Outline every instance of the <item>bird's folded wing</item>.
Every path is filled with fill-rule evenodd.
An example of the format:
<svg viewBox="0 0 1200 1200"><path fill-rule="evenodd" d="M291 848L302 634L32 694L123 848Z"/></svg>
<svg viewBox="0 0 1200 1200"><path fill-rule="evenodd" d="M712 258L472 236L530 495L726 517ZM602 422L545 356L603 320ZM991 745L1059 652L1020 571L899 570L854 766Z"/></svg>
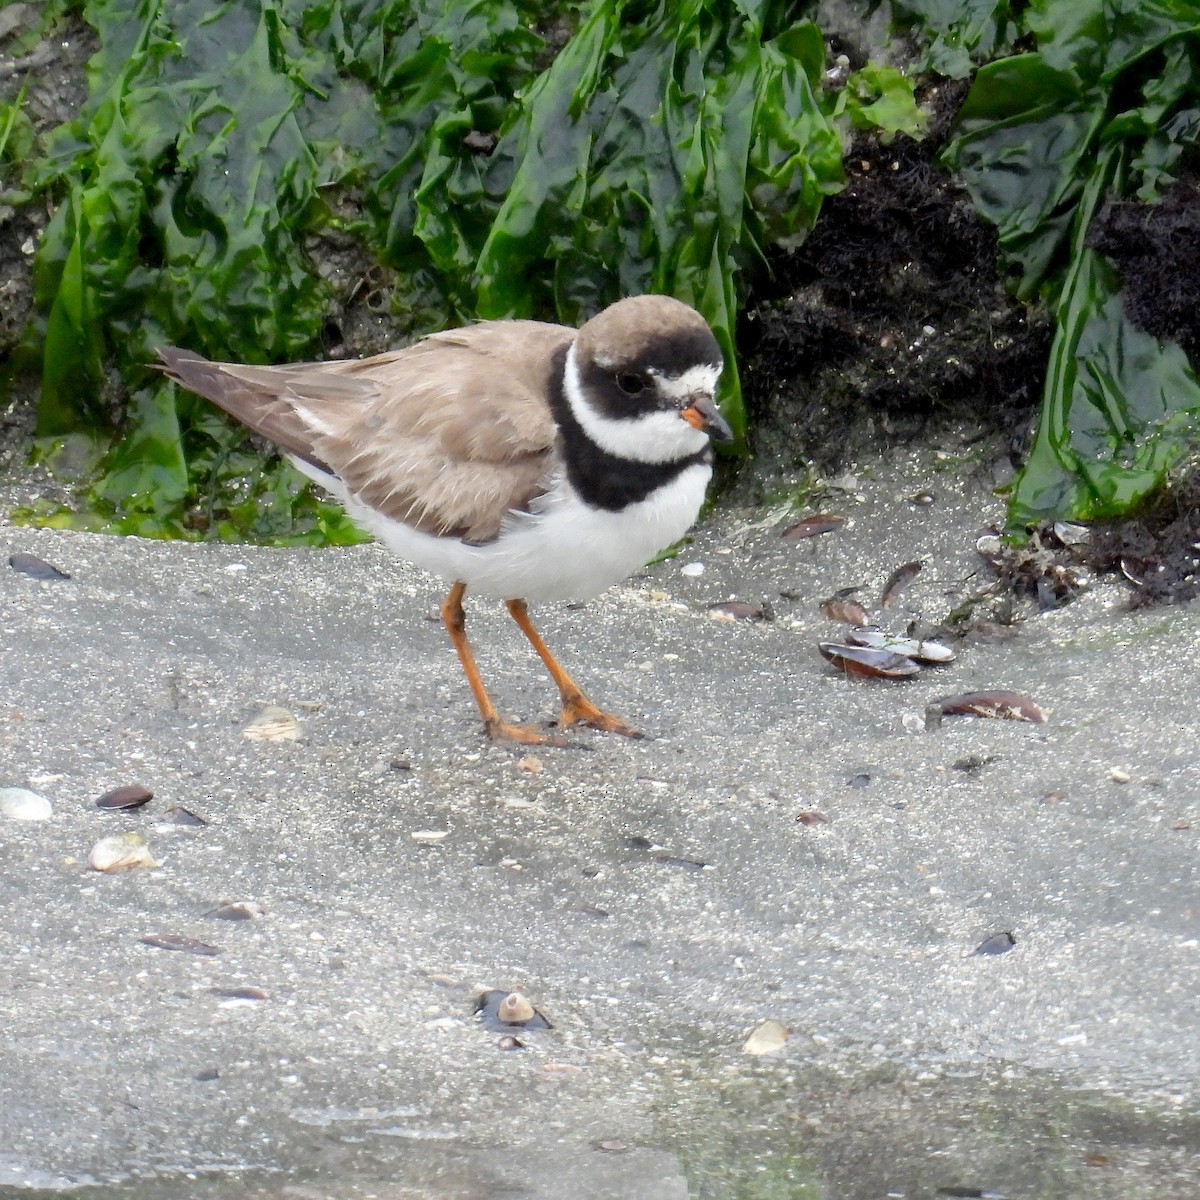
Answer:
<svg viewBox="0 0 1200 1200"><path fill-rule="evenodd" d="M213 363L174 349L161 351L169 376L210 399L296 457L341 480L348 493L381 513L426 533L481 543L496 537L508 512L523 509L544 490L557 468L556 426L547 400L575 331L531 321L490 322L432 336L413 346L367 359L268 367Z"/></svg>

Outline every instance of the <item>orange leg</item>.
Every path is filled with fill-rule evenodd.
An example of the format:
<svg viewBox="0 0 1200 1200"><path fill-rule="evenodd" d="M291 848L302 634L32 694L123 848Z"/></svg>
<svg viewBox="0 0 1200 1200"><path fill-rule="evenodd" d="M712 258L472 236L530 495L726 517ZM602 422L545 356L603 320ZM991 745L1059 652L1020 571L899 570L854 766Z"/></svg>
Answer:
<svg viewBox="0 0 1200 1200"><path fill-rule="evenodd" d="M505 602L509 612L549 671L561 694L562 706L558 724L564 729L582 723L603 731L614 732L632 738L642 738L644 734L617 716L603 711L590 701L571 677L557 661L533 625L524 600L516 599Z"/></svg>
<svg viewBox="0 0 1200 1200"><path fill-rule="evenodd" d="M568 744L564 739L532 727L516 725L501 719L484 686L465 632L465 615L462 602L467 586L461 582L455 582L441 608L442 618L459 658L482 717L487 735L494 741L512 741L529 744L545 744L563 746Z"/></svg>

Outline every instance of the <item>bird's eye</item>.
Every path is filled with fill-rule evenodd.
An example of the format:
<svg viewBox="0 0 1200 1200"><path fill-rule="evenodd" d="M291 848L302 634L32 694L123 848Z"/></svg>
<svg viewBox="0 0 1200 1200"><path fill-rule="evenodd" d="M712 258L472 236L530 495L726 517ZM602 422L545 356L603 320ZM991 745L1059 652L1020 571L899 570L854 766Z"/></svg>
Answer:
<svg viewBox="0 0 1200 1200"><path fill-rule="evenodd" d="M635 395L643 391L646 386L646 382L641 376L631 373L621 373L616 378L617 386L627 395Z"/></svg>

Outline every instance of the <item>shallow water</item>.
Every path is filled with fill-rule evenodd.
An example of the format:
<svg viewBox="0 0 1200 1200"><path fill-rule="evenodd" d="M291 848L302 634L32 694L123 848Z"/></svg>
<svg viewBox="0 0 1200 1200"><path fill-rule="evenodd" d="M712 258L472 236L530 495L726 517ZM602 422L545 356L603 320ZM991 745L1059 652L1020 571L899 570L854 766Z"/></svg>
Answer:
<svg viewBox="0 0 1200 1200"><path fill-rule="evenodd" d="M155 1178L132 1178L118 1186L34 1177L33 1187L0 1186L0 1200L171 1200L184 1195L213 1200L347 1200L351 1198L457 1200L518 1197L623 1200L935 1200L1193 1200L1200 1188L1200 1115L1139 1106L1095 1092L1071 1090L1047 1075L986 1074L919 1078L889 1066L847 1078L765 1063L722 1080L684 1072L656 1103L650 1136L581 1144L545 1128L526 1146L491 1146L481 1143L478 1130L438 1129L434 1137L418 1122L408 1127L393 1111L337 1110L298 1113L295 1136L271 1172L228 1163L204 1174L159 1168Z"/></svg>

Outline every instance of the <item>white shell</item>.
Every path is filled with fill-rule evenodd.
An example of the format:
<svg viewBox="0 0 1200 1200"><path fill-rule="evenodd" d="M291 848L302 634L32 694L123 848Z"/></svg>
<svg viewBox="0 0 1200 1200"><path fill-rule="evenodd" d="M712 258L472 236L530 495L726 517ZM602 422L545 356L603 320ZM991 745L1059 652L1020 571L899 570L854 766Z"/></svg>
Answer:
<svg viewBox="0 0 1200 1200"><path fill-rule="evenodd" d="M150 854L146 838L140 833L130 832L106 837L97 842L89 854L88 863L96 871L111 873L139 868L154 868L160 865Z"/></svg>
<svg viewBox="0 0 1200 1200"><path fill-rule="evenodd" d="M762 1056L776 1053L783 1049L790 1036L790 1030L781 1022L774 1019L765 1019L749 1035L742 1048L744 1053L755 1056Z"/></svg>
<svg viewBox="0 0 1200 1200"><path fill-rule="evenodd" d="M298 739L299 734L299 723L293 714L278 706L266 706L243 730L243 736L250 740L275 742Z"/></svg>
<svg viewBox="0 0 1200 1200"><path fill-rule="evenodd" d="M50 801L38 794L27 789L18 787L0 788L0 816L12 820L37 821L50 819L53 811Z"/></svg>
<svg viewBox="0 0 1200 1200"><path fill-rule="evenodd" d="M448 830L419 830L415 831L411 831L409 836L412 840L422 844L437 844L450 835Z"/></svg>
<svg viewBox="0 0 1200 1200"><path fill-rule="evenodd" d="M886 651L906 657L933 663L949 662L954 660L955 654L950 648L931 640L921 640L889 634L879 630L855 630L847 636L847 640L853 644Z"/></svg>

